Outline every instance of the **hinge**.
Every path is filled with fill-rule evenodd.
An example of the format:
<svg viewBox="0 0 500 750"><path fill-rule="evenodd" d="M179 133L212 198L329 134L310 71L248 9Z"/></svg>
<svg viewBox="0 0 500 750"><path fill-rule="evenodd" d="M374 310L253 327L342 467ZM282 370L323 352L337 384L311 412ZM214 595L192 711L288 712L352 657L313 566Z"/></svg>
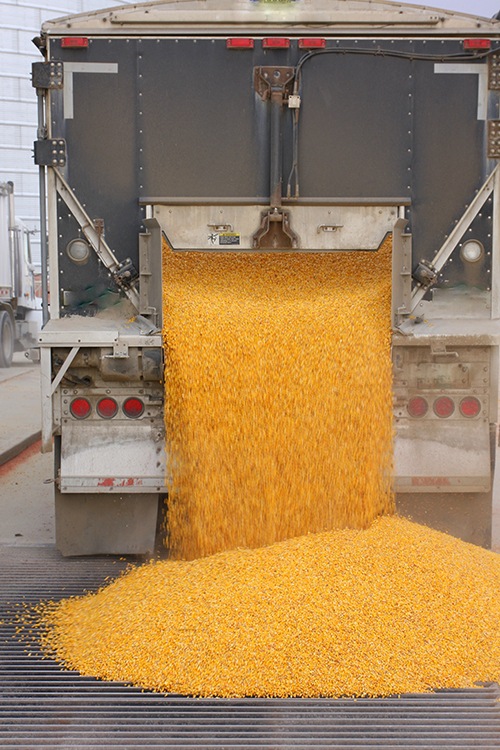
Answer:
<svg viewBox="0 0 500 750"><path fill-rule="evenodd" d="M488 86L489 90L500 90L500 56L497 52L488 56Z"/></svg>
<svg viewBox="0 0 500 750"><path fill-rule="evenodd" d="M113 274L113 276L118 286L123 289L130 289L139 277L139 273L133 264L130 258L126 258L123 262L119 263Z"/></svg>
<svg viewBox="0 0 500 750"><path fill-rule="evenodd" d="M34 160L36 165L43 166L65 166L67 158L66 149L66 143L64 139L41 139L34 142Z"/></svg>
<svg viewBox="0 0 500 750"><path fill-rule="evenodd" d="M253 247L261 249L290 249L299 247L299 236L291 229L290 222L290 212L275 208L261 213L261 224L258 230L253 236Z"/></svg>
<svg viewBox="0 0 500 750"><path fill-rule="evenodd" d="M49 62L40 62L32 63L32 87L40 89L63 89L64 70L62 61L51 61Z"/></svg>
<svg viewBox="0 0 500 750"><path fill-rule="evenodd" d="M437 281L438 273L436 269L432 263L424 259L422 259L415 270L412 275L414 280L421 286L424 288L428 288Z"/></svg>
<svg viewBox="0 0 500 750"><path fill-rule="evenodd" d="M487 154L489 159L496 159L500 158L500 120L496 119L488 120L487 137Z"/></svg>
<svg viewBox="0 0 500 750"><path fill-rule="evenodd" d="M277 93L281 94L282 102L285 103L293 92L293 86L295 75L295 68L290 66L258 66L254 68L254 86L255 90L264 101L271 98L273 93Z"/></svg>
<svg viewBox="0 0 500 750"><path fill-rule="evenodd" d="M454 351L447 351L446 344L438 339L432 339L430 345L431 351L431 355L434 356L459 357L458 352Z"/></svg>

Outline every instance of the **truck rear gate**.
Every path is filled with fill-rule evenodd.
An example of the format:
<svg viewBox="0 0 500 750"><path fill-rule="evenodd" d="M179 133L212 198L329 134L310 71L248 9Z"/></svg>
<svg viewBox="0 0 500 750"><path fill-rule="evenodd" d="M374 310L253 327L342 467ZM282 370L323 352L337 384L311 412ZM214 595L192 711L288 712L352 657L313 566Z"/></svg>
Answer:
<svg viewBox="0 0 500 750"><path fill-rule="evenodd" d="M204 699L153 693L119 683L105 682L64 671L51 659L42 658L35 640L25 641L17 632L24 607L44 599L57 600L95 590L127 568L128 560L105 557L62 559L59 553L50 548L2 547L0 554L0 746L6 750L34 750L59 747L136 749L141 748L252 749L277 748L376 748L390 750L409 748L463 750L474 748L493 750L500 747L500 690L496 684L465 690L448 690L426 694L414 694L378 699Z"/></svg>
<svg viewBox="0 0 500 750"><path fill-rule="evenodd" d="M43 448L50 451L56 434L58 546L67 554L152 550L155 525L151 507L165 491L163 461L154 462L160 435L162 368L146 376L145 359L161 354L161 234L175 251L285 252L376 252L389 233L393 235L392 315L395 374L395 486L401 510L477 544L491 544L492 449L497 419L500 298L498 251L500 216L499 156L500 22L455 13L367 0L346 0L339 8L323 0L274 5L216 0L201 8L194 0L180 4L155 2L78 15L46 23L37 44L46 58L33 66L33 83L39 95L40 128L34 156L43 176L47 172L51 317L40 337L44 383ZM125 492L124 501L146 519L136 545L113 496ZM145 407L134 423L123 413L126 398L138 399ZM132 442L136 428L141 448L124 462L120 436ZM104 397L117 404L105 427L98 406ZM109 549L100 537L102 529L113 528L113 545ZM88 401L88 414L75 414L74 399ZM102 434L116 434L101 454ZM81 514L84 495L89 496L88 510ZM146 429L148 405L154 424Z"/></svg>

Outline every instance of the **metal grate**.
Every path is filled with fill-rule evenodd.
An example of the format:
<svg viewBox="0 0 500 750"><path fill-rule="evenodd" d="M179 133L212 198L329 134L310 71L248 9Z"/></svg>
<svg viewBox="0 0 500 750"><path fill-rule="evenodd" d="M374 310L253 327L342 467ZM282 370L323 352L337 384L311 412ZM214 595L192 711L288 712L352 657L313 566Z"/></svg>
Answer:
<svg viewBox="0 0 500 750"><path fill-rule="evenodd" d="M57 599L95 589L124 570L130 561L108 557L63 559L54 549L0 547L0 749L35 750L39 748L119 748L123 750L142 748L253 749L345 748L412 749L452 750L486 748L491 750L500 748L500 691L497 685L468 690L451 690L425 695L416 694L386 699L287 699L197 699L172 695L164 696L117 683L107 683L61 670L55 662L41 658L37 648L28 648L15 638L12 605L34 602L44 598Z"/></svg>

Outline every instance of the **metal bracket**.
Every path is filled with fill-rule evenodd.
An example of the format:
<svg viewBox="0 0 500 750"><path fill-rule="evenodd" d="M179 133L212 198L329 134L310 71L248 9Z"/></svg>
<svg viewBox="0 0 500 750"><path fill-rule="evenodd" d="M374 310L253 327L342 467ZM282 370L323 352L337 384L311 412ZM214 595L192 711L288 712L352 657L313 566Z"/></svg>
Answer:
<svg viewBox="0 0 500 750"><path fill-rule="evenodd" d="M129 354L128 353L128 344L122 340L118 337L113 346L113 357L122 359L124 358L128 358Z"/></svg>
<svg viewBox="0 0 500 750"><path fill-rule="evenodd" d="M67 161L66 142L64 139L40 139L34 142L34 160L36 165L43 166L65 166Z"/></svg>
<svg viewBox="0 0 500 750"><path fill-rule="evenodd" d="M500 54L496 53L492 53L488 58L488 86L489 90L500 90Z"/></svg>
<svg viewBox="0 0 500 750"><path fill-rule="evenodd" d="M430 345L431 351L431 356L444 356L457 358L459 356L458 352L454 351L447 351L445 343L437 339L431 339Z"/></svg>
<svg viewBox="0 0 500 750"><path fill-rule="evenodd" d="M253 248L277 250L299 248L299 236L291 229L290 222L290 212L275 208L261 213L261 226L253 236Z"/></svg>
<svg viewBox="0 0 500 750"><path fill-rule="evenodd" d="M415 270L412 275L414 280L422 287L426 289L428 288L437 281L438 275L436 268L429 261L422 259Z"/></svg>
<svg viewBox="0 0 500 750"><path fill-rule="evenodd" d="M271 97L272 93L279 92L281 96L282 103L286 102L293 91L293 84L295 76L295 68L290 66L258 66L254 68L254 88L264 102Z"/></svg>
<svg viewBox="0 0 500 750"><path fill-rule="evenodd" d="M395 223L393 233L392 266L392 289L391 322L393 329L398 327L410 314L411 292L412 241L412 235L405 232L408 222L405 218L398 218Z"/></svg>
<svg viewBox="0 0 500 750"><path fill-rule="evenodd" d="M73 361L81 346L76 346L72 348L51 384L51 395L53 395L66 373Z"/></svg>
<svg viewBox="0 0 500 750"><path fill-rule="evenodd" d="M330 225L322 224L318 226L317 231L319 235L322 231L325 232L334 232L338 229L342 228L345 225L336 224Z"/></svg>
<svg viewBox="0 0 500 750"><path fill-rule="evenodd" d="M488 129L487 136L487 154L489 159L500 159L500 120L496 119L492 119L487 122Z"/></svg>
<svg viewBox="0 0 500 750"><path fill-rule="evenodd" d="M38 62L32 63L32 87L40 89L63 89L64 68L62 61L51 61L49 62Z"/></svg>
<svg viewBox="0 0 500 750"><path fill-rule="evenodd" d="M229 223L223 224L225 223L221 223L219 224L207 224L207 226L216 232L234 232L233 225Z"/></svg>
<svg viewBox="0 0 500 750"><path fill-rule="evenodd" d="M64 201L80 226L83 233L103 264L112 274L117 284L137 310L139 310L139 295L133 284L138 277L138 273L134 268L128 258L120 264L116 257L105 241L103 235L103 227L96 227L58 170L54 168L57 192Z"/></svg>

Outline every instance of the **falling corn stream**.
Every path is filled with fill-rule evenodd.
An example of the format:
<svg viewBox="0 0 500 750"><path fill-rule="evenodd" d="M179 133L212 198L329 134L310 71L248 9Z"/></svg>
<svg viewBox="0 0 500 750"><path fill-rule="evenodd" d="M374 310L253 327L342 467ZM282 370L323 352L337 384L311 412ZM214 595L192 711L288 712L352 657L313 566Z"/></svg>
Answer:
<svg viewBox="0 0 500 750"><path fill-rule="evenodd" d="M203 696L370 696L474 685L478 681L500 680L500 563L497 555L395 516L391 492L392 436L390 344L390 242L375 253L329 254L174 254L164 242L164 313L166 420L169 496L166 530L170 559L139 566L96 593L38 607L44 649L64 666L108 680L124 681L153 690Z"/></svg>

